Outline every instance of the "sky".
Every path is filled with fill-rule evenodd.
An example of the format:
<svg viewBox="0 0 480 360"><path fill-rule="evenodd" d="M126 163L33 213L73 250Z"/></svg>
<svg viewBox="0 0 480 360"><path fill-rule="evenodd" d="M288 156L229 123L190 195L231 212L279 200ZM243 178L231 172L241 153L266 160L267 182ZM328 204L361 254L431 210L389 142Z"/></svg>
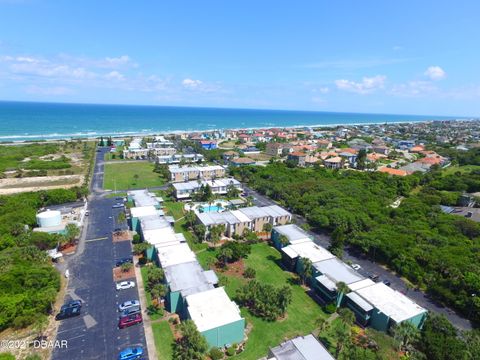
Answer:
<svg viewBox="0 0 480 360"><path fill-rule="evenodd" d="M0 0L0 100L184 106L309 110L351 112L470 116L480 116L480 1L418 0L387 1L383 0L288 1L278 0L131 1L123 0L82 1Z"/></svg>

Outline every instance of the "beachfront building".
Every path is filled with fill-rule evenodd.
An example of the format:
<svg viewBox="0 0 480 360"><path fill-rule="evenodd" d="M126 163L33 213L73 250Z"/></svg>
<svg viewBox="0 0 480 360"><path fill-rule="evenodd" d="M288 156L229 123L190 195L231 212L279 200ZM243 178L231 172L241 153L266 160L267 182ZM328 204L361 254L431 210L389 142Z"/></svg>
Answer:
<svg viewBox="0 0 480 360"><path fill-rule="evenodd" d="M285 246L292 245L290 244L295 244L311 240L308 234L301 228L294 224L288 224L286 225L276 226L272 229L271 238L275 248L280 249ZM283 235L288 242L283 245L281 239Z"/></svg>
<svg viewBox="0 0 480 360"><path fill-rule="evenodd" d="M406 296L398 291L394 290L382 283L377 283L370 286L366 286L346 294L346 306L353 311L358 322L365 326L370 326L379 331L388 331L392 326L408 321L418 328L422 327L427 315L427 310L418 305Z"/></svg>
<svg viewBox="0 0 480 360"><path fill-rule="evenodd" d="M209 290L195 293L186 297L186 303L188 316L196 325L199 332L204 336L211 347L217 347L222 348L224 346L242 342L244 337L245 319L241 317L240 310L236 303L230 300L223 287L220 287Z"/></svg>
<svg viewBox="0 0 480 360"><path fill-rule="evenodd" d="M181 200L188 199L202 187L200 186L206 186L208 185L211 189L213 194L220 195L225 195L228 191L231 186L241 191L242 189L240 182L233 178L219 178L221 179L209 180L203 180L199 181L197 180L180 183L173 183L174 193L177 200Z"/></svg>
<svg viewBox="0 0 480 360"><path fill-rule="evenodd" d="M335 360L335 359L322 344L322 343L311 334L304 336L300 336L282 343L278 346L271 348L267 357L260 360Z"/></svg>
<svg viewBox="0 0 480 360"><path fill-rule="evenodd" d="M212 226L222 225L224 229L223 235L230 237L243 235L244 231L248 229L248 230L256 232L262 232L265 224L269 222L272 226L283 225L291 221L291 214L287 211L277 205L271 205L273 206L258 207L256 206L241 208L234 210L219 213L217 212L206 212L196 214L197 218L197 222L203 224L206 228L208 233Z"/></svg>
<svg viewBox="0 0 480 360"><path fill-rule="evenodd" d="M165 155L157 156L156 159L156 163L161 164L178 164L182 162L189 163L198 163L204 161L204 156L201 154L194 153L192 154L181 154Z"/></svg>
<svg viewBox="0 0 480 360"><path fill-rule="evenodd" d="M224 167L217 165L203 166L186 166L184 167L176 165L169 165L170 178L172 182L184 182L188 181L201 179L202 180L208 180L225 177L226 172Z"/></svg>

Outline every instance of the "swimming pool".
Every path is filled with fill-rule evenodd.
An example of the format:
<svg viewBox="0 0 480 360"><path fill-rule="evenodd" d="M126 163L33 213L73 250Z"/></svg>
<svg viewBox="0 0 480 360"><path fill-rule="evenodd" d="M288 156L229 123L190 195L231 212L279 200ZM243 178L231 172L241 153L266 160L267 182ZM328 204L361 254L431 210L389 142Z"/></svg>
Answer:
<svg viewBox="0 0 480 360"><path fill-rule="evenodd" d="M212 206L202 206L200 207L201 211L202 212L206 213L211 212L219 212L223 210L223 207L214 205L210 205Z"/></svg>

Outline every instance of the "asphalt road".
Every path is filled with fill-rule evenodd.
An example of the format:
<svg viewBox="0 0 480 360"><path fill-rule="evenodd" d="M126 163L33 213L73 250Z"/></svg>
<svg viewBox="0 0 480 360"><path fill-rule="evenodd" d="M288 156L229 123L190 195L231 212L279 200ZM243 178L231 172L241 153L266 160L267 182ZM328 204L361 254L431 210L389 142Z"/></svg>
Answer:
<svg viewBox="0 0 480 360"><path fill-rule="evenodd" d="M82 245L77 252L70 260L67 256L66 263L70 275L66 299L81 299L84 303L81 316L73 318L62 320L57 333L57 340L67 340L68 347L64 349L56 349L51 358L55 360L98 359L116 359L120 350L128 346L142 345L146 354L146 346L143 325L137 325L121 330L117 327L119 314L117 310L118 305L124 301L138 299L138 288L116 291L112 271L116 259L131 256L131 243L127 241L112 243L112 231L118 227L125 228L126 224L117 224L117 216L123 209L113 209L112 205L119 201L114 198L102 198L103 168L103 156L105 149L97 154L97 161L91 187L92 191L89 201L89 211L88 224Z"/></svg>
<svg viewBox="0 0 480 360"><path fill-rule="evenodd" d="M385 268L362 255L354 252L350 249L346 248L344 252L343 261L359 264L361 267L360 273L367 277L371 274L375 274L380 277L380 281L389 280L392 288L405 294L421 306L430 311L445 315L454 326L462 330L468 330L472 329L472 325L469 320L456 313L451 309L440 304L421 291L416 291L412 289L408 289L406 285L402 279ZM275 202L243 184L244 192L248 195L254 196L254 204L258 206L266 206L275 204ZM330 237L325 234L321 234L309 231L310 236L314 239L315 243L325 248L330 247ZM296 224L300 226L307 222L304 218L293 213L293 218Z"/></svg>

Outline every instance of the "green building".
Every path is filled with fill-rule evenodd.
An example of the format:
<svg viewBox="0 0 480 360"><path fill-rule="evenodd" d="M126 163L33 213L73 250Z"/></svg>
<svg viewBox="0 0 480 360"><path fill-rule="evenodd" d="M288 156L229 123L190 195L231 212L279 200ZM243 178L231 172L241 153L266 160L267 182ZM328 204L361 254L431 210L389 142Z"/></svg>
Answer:
<svg viewBox="0 0 480 360"><path fill-rule="evenodd" d="M241 317L240 310L236 304L230 300L223 287L219 287L206 291L186 296L187 315L196 325L200 333L204 336L211 347L224 347L224 346L242 342L244 338L245 323L245 319Z"/></svg>

